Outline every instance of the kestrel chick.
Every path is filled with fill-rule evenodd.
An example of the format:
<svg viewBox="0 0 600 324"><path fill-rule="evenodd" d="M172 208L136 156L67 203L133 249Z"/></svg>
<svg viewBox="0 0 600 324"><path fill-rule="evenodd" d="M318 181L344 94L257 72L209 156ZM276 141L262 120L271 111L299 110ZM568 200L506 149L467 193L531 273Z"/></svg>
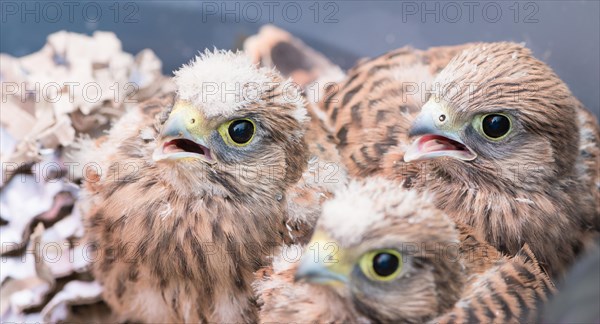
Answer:
<svg viewBox="0 0 600 324"><path fill-rule="evenodd" d="M423 195L403 189L394 183L376 179L370 179L363 182L353 182L347 189L325 204L314 235L299 263L294 264L281 259L274 262L274 267L258 273L259 279L255 284L261 305L261 322L283 321L320 323L327 322L394 322L417 323L432 321L480 322L530 320L538 300L544 300L554 288L526 247L522 251L522 255L512 258L505 257L474 234L468 226L457 225Z"/></svg>
<svg viewBox="0 0 600 324"><path fill-rule="evenodd" d="M294 85L282 79L275 70L255 67L244 54L216 51L203 53L175 73L177 96L149 102L128 113L117 122L100 145L84 153L99 166L86 185L89 207L86 218L88 240L97 248L93 274L104 284L104 298L122 320L153 322L251 322L256 320L256 310L250 285L254 271L267 264L266 258L289 235L286 226L288 189L300 179L308 158L303 129L307 120L304 102ZM165 106L162 116L154 118L154 112Z"/></svg>
<svg viewBox="0 0 600 324"><path fill-rule="evenodd" d="M404 161L418 163L424 172L413 185L434 192L438 205L456 220L473 226L489 242L502 251L514 255L526 242L540 260L543 267L553 275L561 274L581 250L586 240L600 229L598 173L600 165L598 159L598 126L594 118L571 93L567 87L548 66L533 57L530 50L520 45L511 43L476 44L455 57L435 79L432 95L412 124L409 134L415 139L404 155Z"/></svg>
<svg viewBox="0 0 600 324"><path fill-rule="evenodd" d="M526 242L547 271L554 276L562 273L600 228L600 134L596 119L571 93L567 87L548 66L533 57L529 50L518 44L506 43L493 43L434 48L423 51L403 48L361 63L349 71L346 79L331 90L320 104L343 160L352 176L363 177L377 175L404 182L405 186L432 193L436 205L457 221L468 224L500 251L514 256Z"/></svg>

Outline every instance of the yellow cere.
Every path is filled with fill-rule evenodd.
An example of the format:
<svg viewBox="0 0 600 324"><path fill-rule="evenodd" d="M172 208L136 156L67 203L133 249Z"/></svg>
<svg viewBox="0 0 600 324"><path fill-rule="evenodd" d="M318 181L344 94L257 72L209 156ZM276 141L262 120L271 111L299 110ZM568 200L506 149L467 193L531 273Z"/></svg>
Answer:
<svg viewBox="0 0 600 324"><path fill-rule="evenodd" d="M181 100L176 102L170 114L169 119L174 118L181 118L187 130L192 134L196 136L207 136L210 130L206 129L205 121L204 117L198 108L194 106L190 103L186 101Z"/></svg>
<svg viewBox="0 0 600 324"><path fill-rule="evenodd" d="M330 271L347 277L351 273L353 266L351 263L345 249L335 240L322 231L316 231L313 235L311 242L307 245L306 249L314 249L317 253L318 262L323 263Z"/></svg>

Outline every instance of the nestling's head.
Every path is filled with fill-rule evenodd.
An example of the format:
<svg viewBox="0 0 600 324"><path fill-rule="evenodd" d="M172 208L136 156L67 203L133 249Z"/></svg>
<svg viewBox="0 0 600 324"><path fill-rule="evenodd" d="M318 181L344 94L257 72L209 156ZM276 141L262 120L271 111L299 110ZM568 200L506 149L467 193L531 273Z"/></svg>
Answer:
<svg viewBox="0 0 600 324"><path fill-rule="evenodd" d="M567 87L548 66L533 57L529 49L515 43L482 43L465 50L451 61L435 80L433 93L412 125L410 135L415 137L414 143L406 153L404 158L406 162L431 159L450 174L472 181L480 180L505 185L525 186L529 183L539 183L540 179L554 179L558 175L569 174L577 154L578 132L575 109L578 103Z"/></svg>
<svg viewBox="0 0 600 324"><path fill-rule="evenodd" d="M363 182L354 182L325 205L312 240L307 246L295 276L296 280L324 286L333 291L341 298L347 299L365 317L381 322L423 322L454 305L463 286L462 264L459 259L458 233L453 222L423 195L401 189L399 185L379 179L368 179Z"/></svg>
<svg viewBox="0 0 600 324"><path fill-rule="evenodd" d="M166 178L178 183L189 184L190 189L237 194L252 193L258 190L265 191L280 190L299 178L306 162L306 147L303 136L306 118L305 101L299 89L291 81L286 81L274 70L257 67L244 54L222 51L206 52L198 56L189 64L176 71L174 80L177 87L177 98L170 112L161 120L160 133L152 158L156 165L164 171Z"/></svg>

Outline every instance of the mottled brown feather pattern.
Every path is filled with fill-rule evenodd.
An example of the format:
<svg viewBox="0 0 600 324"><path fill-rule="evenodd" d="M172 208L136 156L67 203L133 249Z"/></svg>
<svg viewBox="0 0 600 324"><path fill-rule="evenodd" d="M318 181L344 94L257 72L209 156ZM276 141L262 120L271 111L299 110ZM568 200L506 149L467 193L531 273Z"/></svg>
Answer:
<svg viewBox="0 0 600 324"><path fill-rule="evenodd" d="M519 323L535 321L537 307L555 293L554 284L540 268L528 247L524 247L520 254L514 257L505 257L487 243L480 241L462 242L460 251L465 269L463 275L466 282L458 300L451 309L446 309L438 316L427 321L435 323ZM377 311L377 304L373 305L369 313L362 313L349 301L324 287L294 282L295 266L274 274L272 267L265 268L257 272L255 286L259 287L260 318L262 323L287 323L291 322L314 323L374 323L379 322L377 318L372 318ZM460 231L461 237L469 237L472 233ZM394 322L407 322L406 319L395 318ZM400 307L398 301L392 300L391 305ZM431 316L436 316L436 312L432 311ZM447 280L458 280L454 277Z"/></svg>
<svg viewBox="0 0 600 324"><path fill-rule="evenodd" d="M374 59L364 61L347 72L347 79L329 88L319 106L326 114L326 122L335 138L344 162L347 166L351 175L364 176L381 172L384 155L393 147L408 144L407 134L413 118L427 98L426 89L430 88L434 77L450 60L453 56L468 45L449 47L436 47L423 51L408 47L397 49Z"/></svg>
<svg viewBox="0 0 600 324"><path fill-rule="evenodd" d="M308 168L287 195L290 214L286 224L290 234L286 238L287 243L293 242L306 243L312 233L313 227L320 212L320 207L323 202L332 197L335 191L347 182L347 170L337 149L335 140L320 115L320 109L310 101L307 107L309 121L305 135L305 139L308 146L309 158ZM283 30L271 25L267 25L261 28L258 34L246 40L244 44L244 50L254 61L267 68L278 69L284 77L288 77L296 84L304 88L304 95L309 98L313 91L305 88L316 77L333 69L339 74L343 74L337 66L332 65L323 55L304 45L302 41ZM296 213L300 213L300 217L296 217Z"/></svg>
<svg viewBox="0 0 600 324"><path fill-rule="evenodd" d="M357 243L347 242L347 233L336 234L340 229L328 227L320 222L317 229L325 231L345 253L360 255L373 248L405 246L418 247L405 250L407 271L392 281L368 284L365 278L355 274L360 271L356 264L349 281L342 287L299 282L294 282L293 277L298 264L281 259L274 262L274 267L264 268L257 272L257 280L254 284L259 296L261 322L351 323L366 322L378 323L383 322L421 323L508 322L533 321L538 302L545 301L554 290L554 286L539 266L535 258L526 245L515 257L506 257L490 245L468 225L456 224L423 197L409 195L395 185L376 182L378 189L371 189L374 209L370 213L386 212L383 219L368 224L366 228L356 228ZM347 216L350 223L367 212L357 203L351 207L357 214ZM334 203L349 193L341 192L331 201ZM335 217L325 209L322 220ZM390 199L386 193L392 192L394 198ZM403 205L403 199L411 202ZM376 196L384 196L378 201Z"/></svg>
<svg viewBox="0 0 600 324"><path fill-rule="evenodd" d="M89 151L97 151L101 173L97 182L86 183L87 195L86 237L96 253L93 265L94 274L104 286L104 298L123 321L168 322L253 322L256 318L256 307L250 286L254 271L268 264L268 258L283 242L289 230L286 226L288 218L287 190L301 178L308 158L307 147L303 137L305 126L294 117L295 106L282 104L246 107L242 113L251 114L269 136L262 139L260 154L246 155L245 172L240 172L224 158L215 155L220 164L218 168L191 161L166 166L151 159L160 129L173 105L174 95L142 104L117 122L106 139L98 143L99 147ZM283 81L276 75L271 75L276 84L264 96L281 95ZM264 169L274 171L265 176Z"/></svg>
<svg viewBox="0 0 600 324"><path fill-rule="evenodd" d="M288 217L285 224L290 233L286 238L286 243L307 243L311 236L315 224L321 211L321 206L324 201L331 198L338 189L343 187L347 181L347 171L336 147L335 142L323 123L315 114L313 105L309 105L307 110L310 120L304 137L308 147L309 156L307 169L297 183L292 186L288 193Z"/></svg>
<svg viewBox="0 0 600 324"><path fill-rule="evenodd" d="M257 272L255 286L259 288L258 300L260 307L260 323L309 323L313 324L322 323L351 323L368 322L368 320L360 315L349 302L341 298L333 292L325 287L315 286L294 282L295 266L275 273L272 267L266 267Z"/></svg>
<svg viewBox="0 0 600 324"><path fill-rule="evenodd" d="M600 230L600 197L600 129L597 117L580 104L577 109L580 135L579 152L579 160L576 166L581 167L579 176L584 182L585 188L590 188L592 193L591 198L591 202L586 203L596 204L596 216L594 225L596 230Z"/></svg>
<svg viewBox="0 0 600 324"><path fill-rule="evenodd" d="M431 323L515 323L532 322L536 320L536 309L542 303L546 302L555 291L554 284L540 267L535 256L526 244L513 258L504 256L486 242L472 228L459 223L457 226L460 231L461 245L460 252L463 257L467 259L464 263L468 280L459 300L451 310L433 319Z"/></svg>
<svg viewBox="0 0 600 324"><path fill-rule="evenodd" d="M552 276L562 274L583 247L587 237L595 235L600 217L598 204L598 124L550 68L534 58L528 49L513 43L492 43L429 50L449 53L438 61L417 59L429 52L402 49L363 63L349 72L347 79L331 90L320 106L327 116L343 160L352 176L382 175L404 182L404 186L430 191L436 196L436 204L456 220L473 226L491 243L501 251L514 256L526 242L545 268ZM409 144L408 131L415 114L432 93L452 110L452 119L468 124L474 114L500 110L513 114L518 122L514 135L502 145L485 144L466 128L463 138L466 144L476 147L479 158L468 162L445 158L420 162L404 163L403 158ZM402 85L426 83L425 91L402 91ZM442 91L460 85L460 91ZM396 72L395 66L399 66L402 73ZM448 58L458 53L450 63ZM438 76L433 75L445 66ZM405 56L415 59L400 60Z"/></svg>

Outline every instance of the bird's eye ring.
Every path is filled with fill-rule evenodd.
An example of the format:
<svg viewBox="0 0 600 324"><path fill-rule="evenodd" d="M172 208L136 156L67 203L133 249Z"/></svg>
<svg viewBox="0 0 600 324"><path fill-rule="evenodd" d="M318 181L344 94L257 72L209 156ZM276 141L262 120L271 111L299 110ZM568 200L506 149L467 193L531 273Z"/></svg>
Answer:
<svg viewBox="0 0 600 324"><path fill-rule="evenodd" d="M490 140L495 141L499 141L503 139L511 132L512 128L512 122L510 117L504 114L498 113L493 113L484 115L477 119L474 126L485 137Z"/></svg>
<svg viewBox="0 0 600 324"><path fill-rule="evenodd" d="M402 269L402 256L398 251L391 249L380 249L378 250L374 250L366 253L361 257L359 262L360 268L364 275L369 279L373 281L390 281L398 277Z"/></svg>
<svg viewBox="0 0 600 324"><path fill-rule="evenodd" d="M240 119L235 119L227 122L221 125L218 130L226 144L241 147L248 145L254 137L256 129L255 124L252 120L244 118Z"/></svg>

